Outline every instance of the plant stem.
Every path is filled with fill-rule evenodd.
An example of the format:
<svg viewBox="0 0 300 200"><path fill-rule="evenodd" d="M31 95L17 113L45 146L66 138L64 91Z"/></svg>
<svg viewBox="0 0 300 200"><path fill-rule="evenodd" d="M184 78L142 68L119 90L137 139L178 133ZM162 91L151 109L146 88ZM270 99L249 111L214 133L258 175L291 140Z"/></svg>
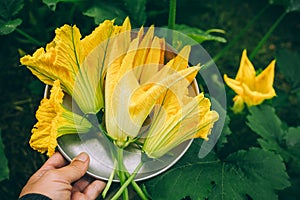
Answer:
<svg viewBox="0 0 300 200"><path fill-rule="evenodd" d="M264 36L259 42L258 44L252 52L250 56L249 55L250 60L254 58L254 57L258 52L263 45L267 40L275 29L279 24L285 16L287 13L285 10L280 16L270 28L266 34Z"/></svg>
<svg viewBox="0 0 300 200"><path fill-rule="evenodd" d="M105 188L102 193L102 197L105 198L108 191L109 190L113 180L117 166L117 162L115 159L114 163L114 167L112 172L107 183Z"/></svg>
<svg viewBox="0 0 300 200"><path fill-rule="evenodd" d="M118 191L111 199L112 200L117 200L121 195L126 190L128 185L133 181L135 176L136 176L137 172L139 171L143 164L143 162L140 162L139 164L134 171L122 185L120 189ZM147 197L146 198L147 200Z"/></svg>
<svg viewBox="0 0 300 200"><path fill-rule="evenodd" d="M176 0L170 0L169 3L169 11L168 24L168 28L173 30L175 26L176 14Z"/></svg>
<svg viewBox="0 0 300 200"><path fill-rule="evenodd" d="M126 178L123 166L123 149L118 147L117 148L117 154L118 170L118 174L120 181L121 185L121 189L122 188L125 182ZM123 198L124 200L128 200L129 199L127 187L125 187L120 194L124 193L123 194ZM120 191L119 189L118 193Z"/></svg>
<svg viewBox="0 0 300 200"><path fill-rule="evenodd" d="M41 46L45 44L37 40L25 32L18 28L14 29L21 35L28 39L30 42L38 46Z"/></svg>
<svg viewBox="0 0 300 200"><path fill-rule="evenodd" d="M141 198L143 200L147 200L148 198L144 192L134 180L131 181L132 186L137 193ZM130 176L129 172L127 171L126 170L125 174L128 179Z"/></svg>
<svg viewBox="0 0 300 200"><path fill-rule="evenodd" d="M213 56L213 61L215 62L220 59L223 55L225 53L239 40L252 25L256 22L267 9L269 6L269 4L263 8L249 23L245 26L231 42L225 47L214 57Z"/></svg>

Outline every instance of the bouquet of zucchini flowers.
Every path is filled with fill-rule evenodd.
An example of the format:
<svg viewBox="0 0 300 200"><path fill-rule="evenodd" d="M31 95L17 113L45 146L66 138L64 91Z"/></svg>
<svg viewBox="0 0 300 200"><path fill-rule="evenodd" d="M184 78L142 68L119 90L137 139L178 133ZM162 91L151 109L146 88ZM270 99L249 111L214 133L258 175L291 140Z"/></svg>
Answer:
<svg viewBox="0 0 300 200"><path fill-rule="evenodd" d="M142 199L148 199L147 194L135 183L134 178L147 160L159 159L183 142L196 138L207 140L213 126L218 119L218 112L211 110L211 101L198 91L195 78L201 66L189 66L190 46L183 46L178 52L172 53L172 46L162 37L155 36L155 28L152 26L147 29L143 27L136 31L131 29L130 19L126 18L121 26L115 25L113 20L106 20L102 23L89 35L83 38L76 26L65 25L55 30L56 36L45 48L38 48L33 55L27 55L21 58L21 64L27 67L40 80L51 87L50 95L43 98L36 113L37 122L32 129L32 135L29 143L32 148L49 156L53 154L58 144L57 139L65 134L84 134L92 131L99 132L107 138L111 145L111 156L115 162L115 166L108 180L107 186L103 193L104 198L114 177L118 177L121 187L111 199L118 199L122 194L124 199L128 199L128 192L127 187L130 183ZM141 152L141 159L135 170L129 173L123 161L123 154L126 149L134 149ZM68 106L66 102L71 100L72 104Z"/></svg>

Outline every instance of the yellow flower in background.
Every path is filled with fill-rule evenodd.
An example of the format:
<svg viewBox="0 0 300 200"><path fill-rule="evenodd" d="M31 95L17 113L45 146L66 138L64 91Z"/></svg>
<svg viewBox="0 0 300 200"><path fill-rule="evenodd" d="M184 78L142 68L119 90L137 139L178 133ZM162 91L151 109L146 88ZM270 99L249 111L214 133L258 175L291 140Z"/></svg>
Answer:
<svg viewBox="0 0 300 200"><path fill-rule="evenodd" d="M186 47L175 59L164 65L165 41L154 36L154 27L150 27L144 36L143 28L138 32L137 37L130 42L130 37L126 36L122 38L123 44L127 44L122 46L124 54L115 59L107 69L105 88L105 124L108 135L118 147L124 148L136 139L145 121L155 105L164 93L177 83L186 79L190 80L188 84L194 79L200 67L188 67L187 62L181 63L179 58L190 48ZM182 89L186 93L186 87Z"/></svg>
<svg viewBox="0 0 300 200"><path fill-rule="evenodd" d="M214 123L218 120L218 113L210 110L210 102L202 93L193 98L191 97L184 97L186 98L183 105L178 105L174 110L174 103L173 105L167 101L172 101L172 97L164 102L163 107L160 107L158 112L154 115L152 124L150 126L149 131L142 148L143 152L150 158L158 158L164 155L172 149L180 144L185 141L194 138L201 138L207 140L212 128Z"/></svg>
<svg viewBox="0 0 300 200"><path fill-rule="evenodd" d="M237 74L235 79L228 78L228 77L225 73L224 77L224 81L230 88L234 90L237 95L233 99L234 103L233 110L236 113L241 112L244 107L244 102L248 106L253 106L261 104L264 100L269 99L277 95L273 87L274 76L275 66L275 59L258 75L256 75L256 72L252 64L248 58L246 50L244 50L241 59L240 63L240 67Z"/></svg>
<svg viewBox="0 0 300 200"><path fill-rule="evenodd" d="M55 31L56 35L53 41L46 45L46 49L42 48L38 49L32 56L28 55L22 57L20 61L22 65L26 65L36 77L46 84L53 85L54 80L60 80L62 89L70 95L76 102L82 111L86 114L97 113L103 106L103 82L101 82L103 75L98 72L102 71L104 74L103 66L101 65L102 61L98 60L96 65L91 67L89 62L84 63L85 59L99 44L120 33L131 29L129 19L127 18L122 26L115 26L113 21L106 20L95 29L92 34L82 39L79 29L75 26L65 25Z"/></svg>
<svg viewBox="0 0 300 200"><path fill-rule="evenodd" d="M38 121L34 126L32 130L32 135L29 143L32 148L42 153L47 151L47 155L50 156L54 153L57 145L57 138L63 135L68 134L81 133L88 132L92 127L91 123L87 120L81 116L74 113L62 106L63 98L64 95L60 86L60 80L55 80L50 95L49 99L46 98L42 99L41 103L36 113L36 117Z"/></svg>

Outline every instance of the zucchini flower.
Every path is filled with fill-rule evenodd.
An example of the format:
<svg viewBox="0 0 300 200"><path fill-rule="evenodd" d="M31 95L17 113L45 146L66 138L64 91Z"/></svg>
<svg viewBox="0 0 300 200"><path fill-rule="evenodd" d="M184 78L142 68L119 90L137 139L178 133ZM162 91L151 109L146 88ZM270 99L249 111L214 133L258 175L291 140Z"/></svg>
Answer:
<svg viewBox="0 0 300 200"><path fill-rule="evenodd" d="M185 96L181 104L173 100L175 94L170 95L170 94L165 97L164 101L155 113L142 149L147 156L151 158L158 158L164 155L172 149L187 140L194 138L201 138L207 140L212 128L214 123L218 120L218 113L210 110L210 102L202 93L193 98Z"/></svg>
<svg viewBox="0 0 300 200"><path fill-rule="evenodd" d="M83 133L88 132L92 128L92 124L86 119L81 116L70 111L62 105L64 93L62 91L59 80L55 80L50 93L50 99L44 98L42 99L39 107L36 113L36 117L38 121L34 126L32 130L32 135L30 141L30 145L33 149L43 153L47 151L47 155L50 156L54 153L57 145L57 138L61 136L66 134Z"/></svg>
<svg viewBox="0 0 300 200"><path fill-rule="evenodd" d="M186 47L179 53L177 57L170 61L164 66L165 41L164 40L154 36L154 28L152 25L144 36L143 28L137 33L137 37L126 45L121 45L125 53L113 62L107 69L105 88L105 123L108 136L111 138L118 147L123 148L132 142L137 139L143 125L159 99L175 84L191 77L195 77L199 69L198 66L187 68L187 61L182 63L181 62L183 54L189 51L190 47ZM130 41L128 37L127 40L123 39L123 41Z"/></svg>
<svg viewBox="0 0 300 200"><path fill-rule="evenodd" d="M95 66L90 67L91 61L84 62L86 58L99 44L120 33L131 29L128 17L124 22L122 26L115 26L113 21L106 20L101 24L89 35L82 39L79 29L75 25L73 26L65 25L55 30L56 35L53 41L46 45L46 49L40 47L32 56L28 55L21 58L20 61L22 65L26 65L28 69L43 82L49 85L53 85L54 80L60 80L62 89L72 97L78 105L84 114L97 114L100 109L104 107L103 92L103 74L98 72L104 72L102 62L102 60L98 60ZM110 45L109 43L105 43L106 45Z"/></svg>
<svg viewBox="0 0 300 200"><path fill-rule="evenodd" d="M274 76L275 66L275 59L258 75L256 75L256 72L252 64L248 58L246 50L244 50L241 58L240 67L238 71L235 79L228 78L228 77L225 73L224 77L224 81L230 88L234 90L237 95L233 99L234 103L233 110L236 114L240 112L244 109L244 102L248 106L253 106L261 104L264 100L272 98L276 95L275 91L273 87Z"/></svg>

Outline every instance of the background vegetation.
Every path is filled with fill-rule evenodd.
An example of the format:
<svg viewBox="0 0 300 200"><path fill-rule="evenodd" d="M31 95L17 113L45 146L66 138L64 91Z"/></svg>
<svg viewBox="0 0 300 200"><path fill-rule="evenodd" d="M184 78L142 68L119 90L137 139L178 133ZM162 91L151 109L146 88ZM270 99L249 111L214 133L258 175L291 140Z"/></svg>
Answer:
<svg viewBox="0 0 300 200"><path fill-rule="evenodd" d="M222 56L217 57L216 63L221 73L234 77L237 71L242 50L247 49L250 55L256 48L260 40L264 37L276 20L282 16L282 20L252 59L256 69L265 67L272 59L277 58L275 84L277 97L261 106L250 109L239 115L234 115L231 111L233 92L228 89L228 118L222 138L214 152L203 160L195 160L200 141L195 141L189 152L179 163L166 173L145 183L154 199L167 199L162 194L172 199L277 199L299 199L300 175L299 169L300 165L300 111L300 63L300 40L299 1L235 0L226 1L218 0L177 0L176 23L203 30L187 29L191 33L196 32L198 40L213 58L223 51ZM17 199L19 192L32 173L37 170L47 158L31 149L28 144L31 128L36 121L34 115L45 88L25 67L20 67L19 58L25 54L32 54L38 47L46 45L54 36L54 29L65 24L76 24L80 29L83 36L88 34L104 19L115 19L118 25L126 16L130 16L134 28L143 25L168 26L169 0L118 0L114 1L104 0L99 1L69 0L0 0L0 131L0 199ZM232 43L248 24L259 14L259 17L236 42ZM178 177L190 183L185 189L175 181ZM208 34L205 30L217 28L226 32L215 32ZM220 182L225 184L220 187ZM195 181L195 175L199 176ZM187 167L192 163L191 168Z"/></svg>

